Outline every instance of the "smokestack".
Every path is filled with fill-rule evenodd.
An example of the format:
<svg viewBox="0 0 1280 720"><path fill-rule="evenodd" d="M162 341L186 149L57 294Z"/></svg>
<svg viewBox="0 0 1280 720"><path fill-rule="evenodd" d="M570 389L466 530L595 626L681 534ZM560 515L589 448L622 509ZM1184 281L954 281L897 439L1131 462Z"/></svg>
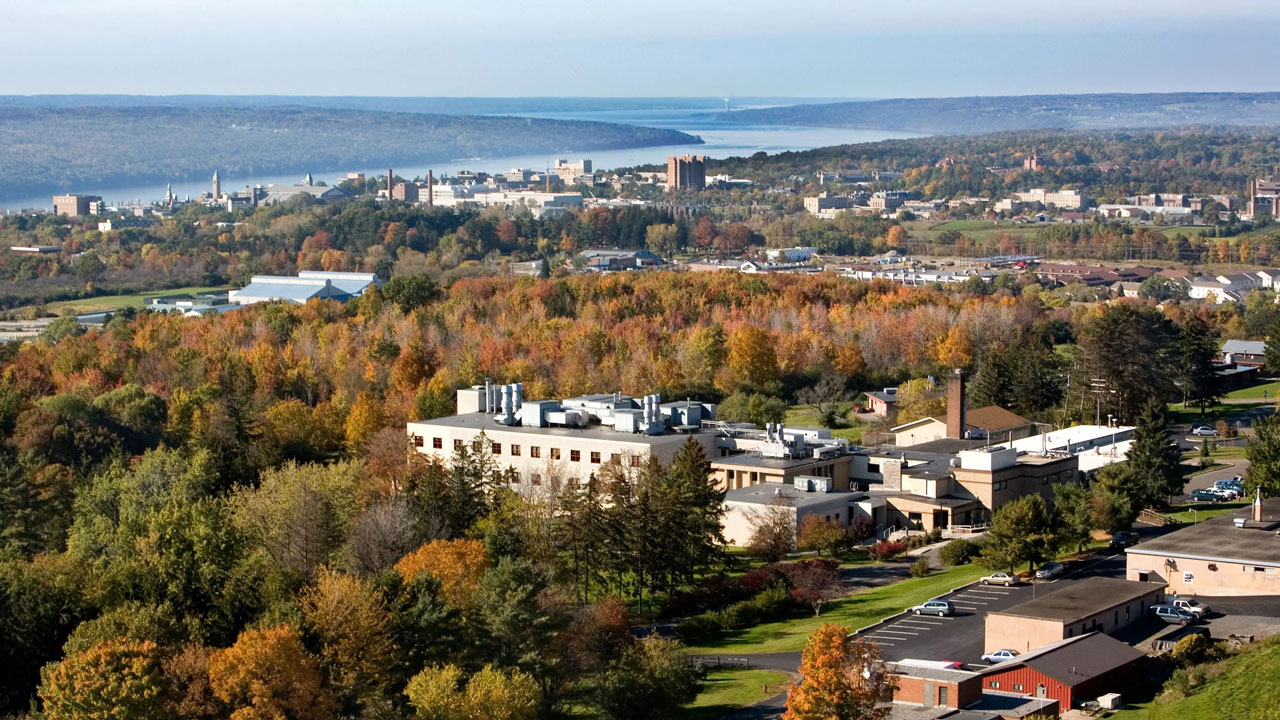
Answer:
<svg viewBox="0 0 1280 720"><path fill-rule="evenodd" d="M389 199L392 192L393 187L393 170L389 168L387 175L386 187Z"/></svg>
<svg viewBox="0 0 1280 720"><path fill-rule="evenodd" d="M485 378L485 413L494 413L494 396L492 378Z"/></svg>
<svg viewBox="0 0 1280 720"><path fill-rule="evenodd" d="M434 207L434 180L432 171L428 170L427 178L428 190L427 203L428 207Z"/></svg>
<svg viewBox="0 0 1280 720"><path fill-rule="evenodd" d="M966 405L964 375L962 368L954 368L948 380L946 416L946 436L950 438L963 439L967 428L966 419Z"/></svg>
<svg viewBox="0 0 1280 720"><path fill-rule="evenodd" d="M1254 522L1261 523L1262 519L1262 510L1260 494L1260 487L1256 489L1255 498L1253 505L1253 518Z"/></svg>

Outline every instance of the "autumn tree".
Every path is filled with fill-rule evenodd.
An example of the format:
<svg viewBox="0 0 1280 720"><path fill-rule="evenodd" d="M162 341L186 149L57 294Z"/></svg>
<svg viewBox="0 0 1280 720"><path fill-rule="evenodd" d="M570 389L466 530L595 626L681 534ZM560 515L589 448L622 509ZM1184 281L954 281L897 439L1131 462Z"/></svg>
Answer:
<svg viewBox="0 0 1280 720"><path fill-rule="evenodd" d="M816 550L820 557L824 551L833 556L837 550L846 541L846 533L838 520L827 518L810 512L801 522L796 543L799 548L807 550Z"/></svg>
<svg viewBox="0 0 1280 720"><path fill-rule="evenodd" d="M287 624L263 629L252 629L242 632L233 646L213 654L209 662L209 680L214 694L233 709L230 720L330 720L336 717L336 704L328 689L322 685L321 676L314 658L306 652L298 633Z"/></svg>
<svg viewBox="0 0 1280 720"><path fill-rule="evenodd" d="M903 226L895 224L890 228L886 237L886 242L889 247L896 248L900 248L904 247L908 237L906 230Z"/></svg>
<svg viewBox="0 0 1280 720"><path fill-rule="evenodd" d="M827 602L838 598L845 592L838 565L834 560L809 560L786 566L784 571L791 589L791 597L798 603L809 605L814 610L815 616L820 616L822 607Z"/></svg>
<svg viewBox="0 0 1280 720"><path fill-rule="evenodd" d="M352 451L358 452L364 445L367 439L383 427L386 421L382 406L378 399L370 393L360 393L350 408L345 425L345 433L348 446Z"/></svg>
<svg viewBox="0 0 1280 720"><path fill-rule="evenodd" d="M532 678L518 670L507 672L488 666L473 675L464 684L462 671L455 665L427 667L411 679L404 691L419 720L533 720L536 716L538 689Z"/></svg>
<svg viewBox="0 0 1280 720"><path fill-rule="evenodd" d="M753 325L742 325L730 335L728 365L731 372L734 385L738 387L755 388L764 388L777 381L779 377L778 361L773 338L767 330Z"/></svg>
<svg viewBox="0 0 1280 720"><path fill-rule="evenodd" d="M945 411L945 397L942 391L931 383L925 378L914 378L899 385L897 392L897 421L901 424L928 417L941 416Z"/></svg>
<svg viewBox="0 0 1280 720"><path fill-rule="evenodd" d="M675 224L656 224L648 226L646 233L646 248L661 258L668 259L674 256L678 246L679 230Z"/></svg>
<svg viewBox="0 0 1280 720"><path fill-rule="evenodd" d="M878 646L861 639L849 642L850 628L825 622L809 638L804 649L799 670L801 681L789 688L783 720L881 720L889 715L894 686L892 677L885 672Z"/></svg>
<svg viewBox="0 0 1280 720"><path fill-rule="evenodd" d="M476 540L457 539L453 540L436 540L425 544L396 563L396 570L408 583L421 573L428 573L439 581L444 598L455 608L464 609L472 607L475 594L486 571L493 565L484 544Z"/></svg>
<svg viewBox="0 0 1280 720"><path fill-rule="evenodd" d="M796 549L796 534L794 509L789 507L784 496L777 496L768 508L750 515L751 532L746 544L747 551L769 562L777 562Z"/></svg>
<svg viewBox="0 0 1280 720"><path fill-rule="evenodd" d="M168 716L167 699L168 686L161 664L161 653L155 644L149 641L141 643L120 638L106 641L81 652L70 655L46 672L40 691L46 716L52 720L147 720Z"/></svg>
<svg viewBox="0 0 1280 720"><path fill-rule="evenodd" d="M393 619L382 598L371 588L357 579L331 571L321 571L315 585L305 590L298 599L307 630L319 640L319 656L330 685L348 710L353 712L368 700L380 698L388 683L387 669L396 663L392 633Z"/></svg>

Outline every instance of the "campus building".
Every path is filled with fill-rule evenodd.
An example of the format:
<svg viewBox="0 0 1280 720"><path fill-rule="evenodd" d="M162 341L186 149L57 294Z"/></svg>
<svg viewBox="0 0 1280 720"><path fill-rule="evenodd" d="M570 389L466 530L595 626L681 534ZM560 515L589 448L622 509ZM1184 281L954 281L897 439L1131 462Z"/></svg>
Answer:
<svg viewBox="0 0 1280 720"><path fill-rule="evenodd" d="M102 213L102 199L98 196L74 194L52 196L55 214L72 217L78 217Z"/></svg>
<svg viewBox="0 0 1280 720"><path fill-rule="evenodd" d="M1008 692L1054 702L1064 711L1105 694L1123 691L1138 685L1143 681L1146 658L1145 654L1128 645L1101 632L1093 632L1045 645L979 672L983 693Z"/></svg>
<svg viewBox="0 0 1280 720"><path fill-rule="evenodd" d="M346 301L363 294L368 288L382 283L374 273L360 273L321 271L300 271L296 277L259 275L252 277L250 284L239 290L231 291L228 295L229 302L239 305L276 301L289 301L303 304L313 299L330 299Z"/></svg>
<svg viewBox="0 0 1280 720"><path fill-rule="evenodd" d="M705 189L706 183L705 168L706 156L701 156L687 155L683 156L669 156L667 168L667 188L672 189L689 189L700 190Z"/></svg>
<svg viewBox="0 0 1280 720"><path fill-rule="evenodd" d="M1280 595L1280 498L1256 499L1252 505L1186 527L1126 549L1126 573L1130 580L1167 582L1171 593L1206 595Z"/></svg>
<svg viewBox="0 0 1280 720"><path fill-rule="evenodd" d="M1166 585L1162 582L1140 582L1113 578L1096 577L1080 580L1063 588L1003 610L990 612L986 615L984 653L1007 648L1022 653L1054 643L1095 632L1109 634L1147 617L1149 609L1163 600Z"/></svg>

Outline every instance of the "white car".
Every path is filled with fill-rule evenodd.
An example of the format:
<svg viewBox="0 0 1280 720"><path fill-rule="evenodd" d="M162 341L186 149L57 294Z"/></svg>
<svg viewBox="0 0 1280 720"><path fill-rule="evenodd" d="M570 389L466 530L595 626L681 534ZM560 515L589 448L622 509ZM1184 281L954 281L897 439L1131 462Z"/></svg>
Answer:
<svg viewBox="0 0 1280 720"><path fill-rule="evenodd" d="M1212 609L1206 604L1202 604L1193 598L1173 598L1167 602L1174 607L1184 611L1190 613L1198 618L1204 618Z"/></svg>
<svg viewBox="0 0 1280 720"><path fill-rule="evenodd" d="M991 664L995 664L1007 661L1012 659L1019 654L1011 649L1001 649L988 654L984 654L981 659L986 662Z"/></svg>
<svg viewBox="0 0 1280 720"><path fill-rule="evenodd" d="M1207 425L1198 425L1192 427L1190 433L1192 436L1201 437L1210 437L1215 436L1219 433L1215 429Z"/></svg>
<svg viewBox="0 0 1280 720"><path fill-rule="evenodd" d="M1005 572L996 572L991 575L981 578L979 582L983 585L1003 585L1007 587L1018 584L1022 581L1016 576Z"/></svg>

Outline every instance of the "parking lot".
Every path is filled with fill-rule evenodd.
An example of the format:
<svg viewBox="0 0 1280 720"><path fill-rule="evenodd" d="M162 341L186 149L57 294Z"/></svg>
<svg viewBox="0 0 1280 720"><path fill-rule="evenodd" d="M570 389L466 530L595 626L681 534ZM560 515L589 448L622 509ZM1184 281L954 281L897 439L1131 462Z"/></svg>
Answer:
<svg viewBox="0 0 1280 720"><path fill-rule="evenodd" d="M985 632L985 616L987 612L1003 610L1031 599L1063 588L1086 577L1124 577L1125 562L1123 554L1118 553L1069 566L1065 574L1057 579L1010 587L971 585L938 597L952 601L956 611L955 615L943 617L903 614L858 633L858 637L878 643L887 659L898 660L908 658L958 662L981 666Z"/></svg>

